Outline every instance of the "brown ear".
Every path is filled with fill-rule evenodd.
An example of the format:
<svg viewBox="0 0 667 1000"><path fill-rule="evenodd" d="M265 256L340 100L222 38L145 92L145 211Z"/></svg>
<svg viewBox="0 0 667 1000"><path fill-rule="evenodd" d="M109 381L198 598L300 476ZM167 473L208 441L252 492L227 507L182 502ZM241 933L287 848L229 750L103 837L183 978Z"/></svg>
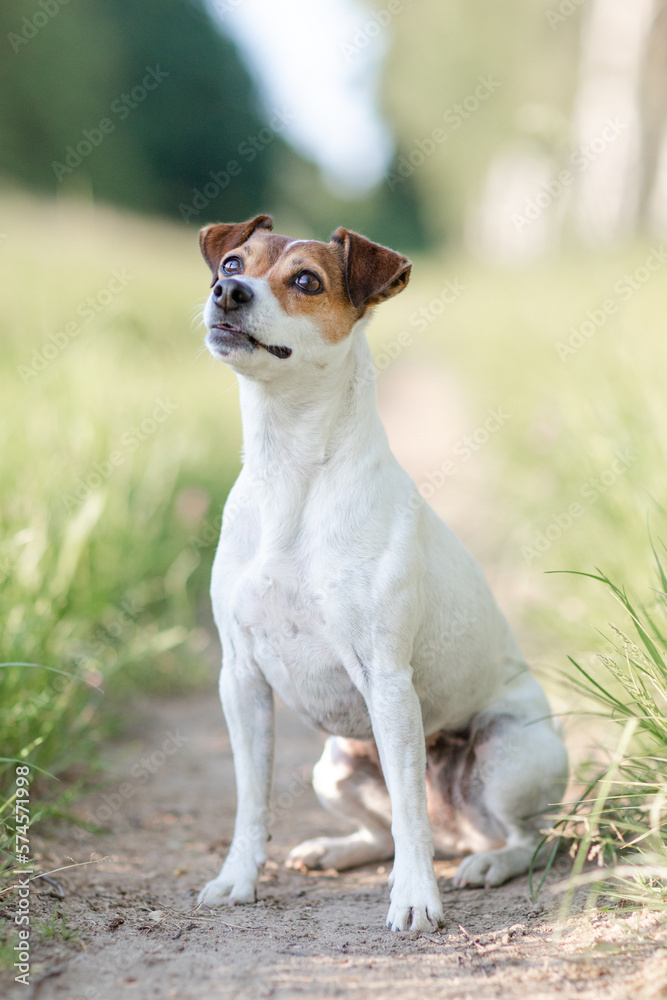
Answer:
<svg viewBox="0 0 667 1000"><path fill-rule="evenodd" d="M350 301L355 308L376 304L402 291L408 282L412 264L407 258L386 247L373 242L355 232L340 228L331 235L331 241L341 244L344 250L345 274L346 288Z"/></svg>
<svg viewBox="0 0 667 1000"><path fill-rule="evenodd" d="M245 243L257 229L273 230L273 218L269 215L259 215L253 219L241 223L215 224L207 226L200 230L199 237L200 248L203 256L211 269L215 281L221 259L228 251Z"/></svg>

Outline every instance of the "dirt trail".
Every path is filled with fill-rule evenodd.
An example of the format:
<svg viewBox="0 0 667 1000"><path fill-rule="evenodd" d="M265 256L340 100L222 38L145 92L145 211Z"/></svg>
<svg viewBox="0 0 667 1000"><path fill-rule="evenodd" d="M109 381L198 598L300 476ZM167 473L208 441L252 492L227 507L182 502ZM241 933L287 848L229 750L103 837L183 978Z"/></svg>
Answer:
<svg viewBox="0 0 667 1000"><path fill-rule="evenodd" d="M256 906L196 910L196 892L217 872L232 836L235 804L232 757L216 692L183 700L145 703L132 708L133 720L121 743L106 749L107 787L77 802L75 812L108 831L99 835L67 824L47 842L35 840L43 868L101 857L107 860L59 874L66 898L58 900L49 886L36 882L32 893L31 988L0 979L0 994L37 1000L114 1000L121 997L152 998L306 998L343 996L365 1000L399 995L405 1000L483 1000L494 997L515 1000L578 996L587 1000L667 996L667 934L650 914L582 913L580 899L563 926L556 921L561 898L549 891L569 867L564 860L536 901L531 901L527 876L492 891L452 888L456 860L435 861L447 922L441 933L392 935L384 926L389 896L386 866L370 866L348 873L299 874L282 867L287 851L302 839L346 829L322 811L310 787L310 775L324 739L279 706L272 835ZM454 444L479 423L433 374L405 368L399 380L384 379L379 400L396 455L419 483L451 456ZM494 539L501 537L485 498L490 457L484 463L460 463L453 488L439 490L431 500L467 541L493 565ZM39 935L39 924L64 911L69 938Z"/></svg>
<svg viewBox="0 0 667 1000"><path fill-rule="evenodd" d="M456 862L435 862L448 923L439 935L392 934L383 927L388 905L387 871L374 865L346 874L299 874L281 866L288 849L302 838L341 828L322 811L308 783L323 740L283 708L279 708L273 835L256 906L196 910L196 892L218 869L233 832L234 800L231 752L214 691L205 697L141 705L129 736L108 752L108 786L77 804L76 813L109 829L102 835L67 826L58 841L43 842L41 864L51 866L103 856L109 860L59 874L66 899L55 899L47 885L32 891L32 927L64 910L68 928L78 933L72 941L32 936L32 991L10 982L0 994L42 1000L114 1000L121 997L229 998L348 997L363 999L401 994L404 1000L501 997L512 1000L578 996L590 1000L664 995L656 987L667 985L667 960L651 916L573 915L558 940L554 932L558 899L544 890L534 905L524 877L496 890L454 890L451 881Z"/></svg>

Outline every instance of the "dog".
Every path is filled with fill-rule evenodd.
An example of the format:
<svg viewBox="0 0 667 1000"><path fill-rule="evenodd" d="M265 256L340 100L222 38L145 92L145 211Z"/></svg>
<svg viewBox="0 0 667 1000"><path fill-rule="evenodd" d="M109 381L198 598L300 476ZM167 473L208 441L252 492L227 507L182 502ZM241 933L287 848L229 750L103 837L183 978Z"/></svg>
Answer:
<svg viewBox="0 0 667 1000"><path fill-rule="evenodd" d="M274 742L273 693L329 736L312 778L320 802L359 827L351 835L308 840L291 850L286 865L300 869L343 869L394 858L387 925L392 931L433 930L444 924L444 914L433 865L434 847L463 858L453 879L456 886L496 886L544 861L541 828L546 810L560 801L568 773L567 751L551 723L547 699L529 669L479 567L454 534L424 501L391 452L376 406L372 359L364 331L375 307L406 288L412 265L406 257L342 227L326 243L274 234L271 216L261 215L243 223L207 225L200 233L200 249L212 272L212 287L204 311L207 349L238 375L243 428L243 468L227 499L212 575L212 602L223 649L220 694L233 750L238 802L233 840L220 874L203 888L198 901L209 904L254 902L267 839Z"/></svg>

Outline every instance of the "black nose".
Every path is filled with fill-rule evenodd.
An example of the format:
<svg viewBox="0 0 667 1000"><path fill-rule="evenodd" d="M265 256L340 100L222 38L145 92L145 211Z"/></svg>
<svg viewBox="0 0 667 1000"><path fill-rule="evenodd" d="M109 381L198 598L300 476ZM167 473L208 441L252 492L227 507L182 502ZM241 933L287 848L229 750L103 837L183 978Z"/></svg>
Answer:
<svg viewBox="0 0 667 1000"><path fill-rule="evenodd" d="M236 278L230 277L218 280L213 289L213 297L216 304L226 311L234 310L250 301L253 297L253 293L251 287L246 283Z"/></svg>

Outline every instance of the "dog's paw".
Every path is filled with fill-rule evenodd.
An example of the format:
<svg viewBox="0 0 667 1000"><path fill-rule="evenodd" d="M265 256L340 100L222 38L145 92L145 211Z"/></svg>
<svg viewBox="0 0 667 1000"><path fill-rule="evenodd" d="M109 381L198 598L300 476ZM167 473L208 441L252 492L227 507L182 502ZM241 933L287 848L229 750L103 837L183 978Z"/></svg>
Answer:
<svg viewBox="0 0 667 1000"><path fill-rule="evenodd" d="M216 907L226 901L231 905L246 903L254 903L256 899L256 887L259 871L253 866L253 871L235 870L225 865L217 878L208 882L198 895L198 903Z"/></svg>
<svg viewBox="0 0 667 1000"><path fill-rule="evenodd" d="M360 830L352 834L340 837L321 837L303 842L290 852L285 863L287 867L299 870L320 870L333 869L341 871L369 863L390 859L394 852L394 843L389 831L384 835L380 833L371 835L368 831Z"/></svg>
<svg viewBox="0 0 667 1000"><path fill-rule="evenodd" d="M243 903L253 903L257 900L254 881L237 882L232 884L227 880L219 877L207 883L198 895L198 903L210 906L218 906L226 901L231 905Z"/></svg>
<svg viewBox="0 0 667 1000"><path fill-rule="evenodd" d="M315 870L334 869L339 870L350 866L348 858L349 852L341 843L347 838L338 838L320 837L302 842L290 851L285 862L286 867L297 870Z"/></svg>
<svg viewBox="0 0 667 1000"><path fill-rule="evenodd" d="M532 853L531 848L503 848L499 849L479 852L468 856L459 865L453 881L454 886L458 888L469 887L482 887L489 888L499 886L510 879L527 871L529 866Z"/></svg>
<svg viewBox="0 0 667 1000"><path fill-rule="evenodd" d="M393 931L434 931L443 926L445 921L443 908L434 875L429 885L421 888L417 886L400 886L395 879L391 894L391 901L387 919L387 927Z"/></svg>

